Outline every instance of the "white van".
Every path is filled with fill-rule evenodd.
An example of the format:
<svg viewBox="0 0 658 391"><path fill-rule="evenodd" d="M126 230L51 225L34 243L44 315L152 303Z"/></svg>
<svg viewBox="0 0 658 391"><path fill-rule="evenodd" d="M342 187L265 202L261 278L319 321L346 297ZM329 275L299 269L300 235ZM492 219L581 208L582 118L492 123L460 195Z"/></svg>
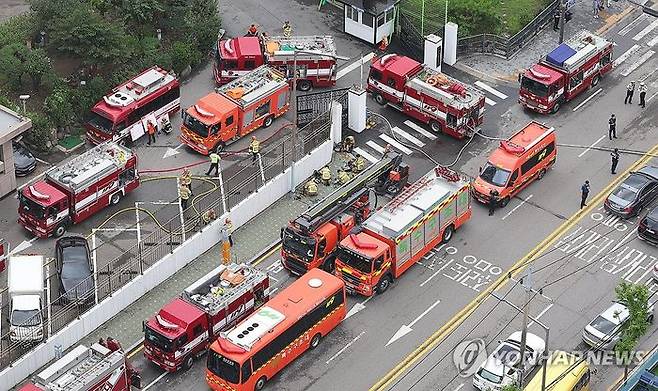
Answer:
<svg viewBox="0 0 658 391"><path fill-rule="evenodd" d="M8 290L10 302L10 311L9 320L11 341L41 341L43 337L43 318L42 314L44 285L44 257L39 255L18 255L9 257L8 280Z"/></svg>

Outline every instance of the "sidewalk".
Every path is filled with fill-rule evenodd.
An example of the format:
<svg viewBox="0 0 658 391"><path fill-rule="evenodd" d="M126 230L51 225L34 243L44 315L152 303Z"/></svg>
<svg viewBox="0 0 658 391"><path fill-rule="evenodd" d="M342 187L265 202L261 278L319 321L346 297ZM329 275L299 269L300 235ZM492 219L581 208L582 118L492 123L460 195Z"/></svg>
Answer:
<svg viewBox="0 0 658 391"><path fill-rule="evenodd" d="M548 53L558 45L560 34L552 29L553 24L552 20L546 27L515 55L509 60L486 54L475 54L460 58L455 65L456 68L482 79L491 79L502 82L517 82L518 74L532 65L540 58ZM573 14L572 18L565 26L564 41L568 40L572 35L583 29L598 33L603 34L628 14L634 9L631 4L621 1L617 2L610 0L610 7L600 12L598 20L593 17L592 0L580 0L570 9Z"/></svg>

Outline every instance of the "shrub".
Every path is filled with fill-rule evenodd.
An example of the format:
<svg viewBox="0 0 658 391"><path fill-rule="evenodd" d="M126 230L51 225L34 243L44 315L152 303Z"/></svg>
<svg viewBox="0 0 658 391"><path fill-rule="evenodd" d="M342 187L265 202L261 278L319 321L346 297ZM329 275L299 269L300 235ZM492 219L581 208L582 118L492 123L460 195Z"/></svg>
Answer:
<svg viewBox="0 0 658 391"><path fill-rule="evenodd" d="M194 58L198 58L198 54L196 50L191 43L179 41L175 41L171 46L170 51L171 56L172 66L175 72L179 73L187 67L187 66L192 65L196 62Z"/></svg>
<svg viewBox="0 0 658 391"><path fill-rule="evenodd" d="M25 72L24 62L29 51L25 45L18 43L14 43L0 48L0 80L8 84L9 88L13 91L18 91L21 87L21 83L22 77Z"/></svg>
<svg viewBox="0 0 658 391"><path fill-rule="evenodd" d="M42 83L44 77L54 79L54 74L50 60L44 49L32 49L27 53L26 60L24 64L24 71L31 77L33 89L38 90Z"/></svg>
<svg viewBox="0 0 658 391"><path fill-rule="evenodd" d="M73 95L69 87L64 84L60 84L54 88L50 95L45 98L44 105L44 110L53 125L59 128L65 128L69 126L74 118Z"/></svg>
<svg viewBox="0 0 658 391"><path fill-rule="evenodd" d="M29 13L12 17L0 24L0 48L14 43L25 44L35 33L37 31L32 14Z"/></svg>
<svg viewBox="0 0 658 391"><path fill-rule="evenodd" d="M32 129L24 133L24 140L37 151L46 152L52 147L53 135L52 123L46 116L40 113L32 112L28 112L26 116L32 120Z"/></svg>
<svg viewBox="0 0 658 391"><path fill-rule="evenodd" d="M187 25L189 42L194 42L197 50L202 53L207 53L214 45L216 41L218 31L221 26L220 19L218 12L218 7L217 0L192 0L185 17L185 24Z"/></svg>
<svg viewBox="0 0 658 391"><path fill-rule="evenodd" d="M79 119L83 119L89 112L93 105L101 99L111 88L108 82L104 80L101 76L96 76L86 82L86 84L77 88L74 92L73 99L74 112Z"/></svg>

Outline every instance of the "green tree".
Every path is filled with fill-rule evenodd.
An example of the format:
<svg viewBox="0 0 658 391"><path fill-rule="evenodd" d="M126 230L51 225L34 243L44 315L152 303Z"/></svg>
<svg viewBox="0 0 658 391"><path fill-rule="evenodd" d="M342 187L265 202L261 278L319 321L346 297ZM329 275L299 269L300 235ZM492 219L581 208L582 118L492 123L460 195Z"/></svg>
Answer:
<svg viewBox="0 0 658 391"><path fill-rule="evenodd" d="M177 41L172 44L170 49L173 69L178 73L184 70L188 65L194 65L198 58L198 54L192 43L187 42Z"/></svg>
<svg viewBox="0 0 658 391"><path fill-rule="evenodd" d="M45 152L49 151L52 146L53 137L52 124L47 116L40 113L32 112L28 112L26 116L32 120L32 128L24 134L25 136L25 141L38 151Z"/></svg>
<svg viewBox="0 0 658 391"><path fill-rule="evenodd" d="M188 33L188 41L194 43L197 50L203 55L207 53L216 43L217 35L221 25L218 9L218 5L217 0L191 0L185 15L185 22Z"/></svg>
<svg viewBox="0 0 658 391"><path fill-rule="evenodd" d="M35 33L36 29L33 16L29 13L12 17L0 23L0 48L14 43L25 44L32 36Z"/></svg>
<svg viewBox="0 0 658 391"><path fill-rule="evenodd" d="M507 385L502 388L501 391L522 391L522 389L516 385L512 384L513 385Z"/></svg>
<svg viewBox="0 0 658 391"><path fill-rule="evenodd" d="M645 334L649 327L648 306L649 292L647 286L622 282L615 290L618 300L624 304L628 309L629 313L629 318L621 332L620 338L615 346L615 350L623 360L625 365L625 371L624 376L627 377L628 371L633 352L640 338Z"/></svg>
<svg viewBox="0 0 658 391"><path fill-rule="evenodd" d="M28 55L29 49L23 44L15 43L5 46L0 49L0 80L8 84L9 88L14 91L20 90L21 86L22 77L25 72L25 67L24 63Z"/></svg>
<svg viewBox="0 0 658 391"><path fill-rule="evenodd" d="M80 86L74 90L72 101L74 106L74 112L78 118L83 118L89 111L91 107L103 97L111 87L107 81L100 76L96 76L86 81L85 86Z"/></svg>
<svg viewBox="0 0 658 391"><path fill-rule="evenodd" d="M42 83L44 76L48 77L52 77L54 76L50 59L47 55L44 49L32 49L27 53L26 60L24 64L24 70L30 77L32 81L33 89L38 90Z"/></svg>
<svg viewBox="0 0 658 391"><path fill-rule="evenodd" d="M123 0L120 7L123 18L127 24L138 31L143 33L148 29L155 29L154 25L157 26L157 22L164 11L164 7L159 0Z"/></svg>
<svg viewBox="0 0 658 391"><path fill-rule="evenodd" d="M55 87L49 96L47 96L44 102L44 110L53 125L61 129L68 127L74 119L74 108L72 103L73 93L64 83Z"/></svg>

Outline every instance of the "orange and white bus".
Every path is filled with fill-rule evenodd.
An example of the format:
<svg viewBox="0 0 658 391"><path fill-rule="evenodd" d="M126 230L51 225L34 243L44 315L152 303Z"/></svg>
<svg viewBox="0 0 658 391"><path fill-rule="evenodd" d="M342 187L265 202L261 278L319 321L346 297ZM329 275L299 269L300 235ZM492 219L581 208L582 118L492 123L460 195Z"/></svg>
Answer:
<svg viewBox="0 0 658 391"><path fill-rule="evenodd" d="M337 326L346 317L345 288L342 280L319 269L311 269L254 313L230 331L221 335L210 347L207 360L206 380L212 390L220 391L243 391L262 390L267 382L282 369L307 350L317 347L321 339Z"/></svg>

